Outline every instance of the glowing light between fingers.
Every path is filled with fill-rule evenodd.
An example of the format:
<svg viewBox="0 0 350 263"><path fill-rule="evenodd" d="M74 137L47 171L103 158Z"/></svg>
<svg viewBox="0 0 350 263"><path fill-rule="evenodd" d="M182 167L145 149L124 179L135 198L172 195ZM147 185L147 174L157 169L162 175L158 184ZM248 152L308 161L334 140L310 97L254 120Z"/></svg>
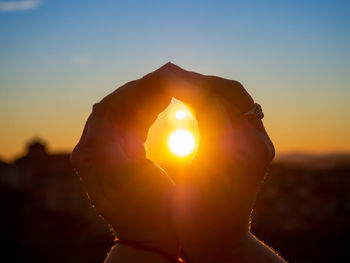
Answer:
<svg viewBox="0 0 350 263"><path fill-rule="evenodd" d="M184 157L192 153L195 149L196 141L193 135L190 131L183 129L179 129L175 131L169 136L168 142L168 146L170 150L173 154L178 156L180 157Z"/></svg>
<svg viewBox="0 0 350 263"><path fill-rule="evenodd" d="M176 118L179 120L181 120L185 118L186 117L186 113L184 111L180 110L181 111L177 111L176 114Z"/></svg>

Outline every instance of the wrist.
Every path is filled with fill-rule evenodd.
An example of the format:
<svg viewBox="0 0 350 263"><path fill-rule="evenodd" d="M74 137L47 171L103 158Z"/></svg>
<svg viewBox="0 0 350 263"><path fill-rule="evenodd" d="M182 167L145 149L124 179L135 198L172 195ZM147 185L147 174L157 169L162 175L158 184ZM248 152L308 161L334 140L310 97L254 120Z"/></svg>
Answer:
<svg viewBox="0 0 350 263"><path fill-rule="evenodd" d="M158 253L154 251L151 251L144 249L137 248L130 246L122 244L116 244L111 250L108 254L105 263L110 263L129 262L133 262L156 263L166 263L177 262L176 258L164 256L162 253Z"/></svg>
<svg viewBox="0 0 350 263"><path fill-rule="evenodd" d="M178 241L176 240L157 240L159 241L154 241L141 243L137 243L144 247L153 249L156 251L164 252L165 253L172 256L174 258L178 258L180 254L180 245ZM128 243L126 240L125 245ZM123 240L122 243L124 243Z"/></svg>
<svg viewBox="0 0 350 263"><path fill-rule="evenodd" d="M231 260L233 252L241 249L239 248L246 246L247 241L249 238L249 233L248 229L243 233L235 233L234 236L222 236L215 239L209 238L203 242L203 241L199 244L188 246L183 246L184 253L188 262L197 263L205 263L218 262L227 263L232 262Z"/></svg>
<svg viewBox="0 0 350 263"><path fill-rule="evenodd" d="M230 259L225 263L243 262L241 261L252 262L259 262L282 263L286 263L274 250L266 245L249 232L247 238L238 246L234 248L231 252Z"/></svg>
<svg viewBox="0 0 350 263"><path fill-rule="evenodd" d="M158 237L151 234L145 238L144 237L127 235L129 236L122 235L118 235L117 236L115 232L113 233L116 237L114 241L116 245L121 245L128 246L141 249L142 248L149 248L161 251L174 257L178 257L180 253L180 244L176 237L172 235L174 237L169 237L169 232L166 237Z"/></svg>
<svg viewBox="0 0 350 263"><path fill-rule="evenodd" d="M179 248L176 249L176 251L171 247L167 247L161 246L161 247L153 245L146 245L139 242L130 241L126 240L117 240L116 242L118 245L130 247L139 250L141 250L157 254L171 261L172 262L183 262L179 260Z"/></svg>
<svg viewBox="0 0 350 263"><path fill-rule="evenodd" d="M116 245L134 247L135 249L139 249L146 248L145 250L149 249L148 248L160 251L170 255L175 258L179 256L180 252L180 244L176 237L174 232L164 230L163 234L158 233L154 231L148 234L144 233L141 236L137 235L117 235L114 241Z"/></svg>

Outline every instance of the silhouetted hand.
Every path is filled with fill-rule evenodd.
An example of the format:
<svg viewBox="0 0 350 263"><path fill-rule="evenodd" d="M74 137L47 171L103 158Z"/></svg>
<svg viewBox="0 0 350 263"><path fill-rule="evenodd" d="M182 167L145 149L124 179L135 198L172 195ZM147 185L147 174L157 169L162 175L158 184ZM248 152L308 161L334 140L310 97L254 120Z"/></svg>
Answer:
<svg viewBox="0 0 350 263"><path fill-rule="evenodd" d="M185 71L169 62L163 67L139 80L131 82L118 89L95 106L88 120L81 139L72 154L72 161L84 180L91 199L100 213L111 225L120 239L136 241L149 246L159 248L176 256L178 244L171 222L170 209L171 202L176 233L190 262L234 262L245 259L249 262L257 262L257 258L265 262L281 262L277 256L251 236L248 229L250 214L255 197L266 170L274 155L274 148L260 120L246 120L242 114L254 106L253 100L238 82L207 76ZM195 115L198 121L201 140L195 159L178 174L170 174L176 184L152 162L146 159L144 145L149 127L155 120L157 116L169 103L172 96L193 107ZM248 257L253 254L253 258Z"/></svg>
<svg viewBox="0 0 350 263"><path fill-rule="evenodd" d="M174 221L178 236L186 256L190 262L283 262L280 258L259 242L249 232L249 221L253 204L261 182L274 155L274 147L267 134L260 119L247 120L242 114L253 108L254 104L252 99L240 83L230 80L189 72L169 63L166 67L171 74L174 96L193 108L198 121L200 136L200 143L195 159L180 174L170 174L176 182L176 192L174 196Z"/></svg>
<svg viewBox="0 0 350 263"><path fill-rule="evenodd" d="M178 243L171 224L170 207L170 199L174 185L173 181L157 166L151 161L146 159L144 145L147 135L149 126L154 122L158 114L166 108L171 99L166 93L158 70L138 80L130 82L119 88L100 102L94 105L93 110L87 121L81 138L71 155L71 162L83 180L93 205L112 227L120 240L132 241L142 245L160 249L175 256L178 252Z"/></svg>

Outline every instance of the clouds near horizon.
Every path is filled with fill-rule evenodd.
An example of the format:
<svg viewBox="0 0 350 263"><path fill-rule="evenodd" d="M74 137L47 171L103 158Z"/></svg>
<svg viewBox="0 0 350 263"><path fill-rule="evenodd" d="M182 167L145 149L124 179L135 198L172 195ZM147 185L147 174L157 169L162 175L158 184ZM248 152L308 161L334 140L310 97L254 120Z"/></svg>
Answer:
<svg viewBox="0 0 350 263"><path fill-rule="evenodd" d="M19 1L0 1L0 12L8 12L23 11L30 10L38 8L41 4L42 1L36 0L23 0Z"/></svg>

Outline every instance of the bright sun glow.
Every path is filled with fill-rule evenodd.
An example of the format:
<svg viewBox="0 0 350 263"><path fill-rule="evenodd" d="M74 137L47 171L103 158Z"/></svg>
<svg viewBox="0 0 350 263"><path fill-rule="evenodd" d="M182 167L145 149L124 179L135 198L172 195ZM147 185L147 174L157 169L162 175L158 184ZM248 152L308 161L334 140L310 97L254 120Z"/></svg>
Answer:
<svg viewBox="0 0 350 263"><path fill-rule="evenodd" d="M175 131L169 136L168 142L168 146L170 150L173 154L178 156L180 157L184 157L190 154L194 151L196 143L195 144L195 139L193 135L190 131L183 129L179 129Z"/></svg>
<svg viewBox="0 0 350 263"><path fill-rule="evenodd" d="M180 110L181 111L177 111L176 114L176 118L179 120L181 120L185 118L186 114L184 111Z"/></svg>
<svg viewBox="0 0 350 263"><path fill-rule="evenodd" d="M146 157L156 163L161 167L175 167L178 165L184 165L190 162L195 158L197 149L200 142L200 137L197 120L192 114L189 108L182 102L173 98L167 108L163 112L158 115L157 119L149 129L147 140L145 141Z"/></svg>

